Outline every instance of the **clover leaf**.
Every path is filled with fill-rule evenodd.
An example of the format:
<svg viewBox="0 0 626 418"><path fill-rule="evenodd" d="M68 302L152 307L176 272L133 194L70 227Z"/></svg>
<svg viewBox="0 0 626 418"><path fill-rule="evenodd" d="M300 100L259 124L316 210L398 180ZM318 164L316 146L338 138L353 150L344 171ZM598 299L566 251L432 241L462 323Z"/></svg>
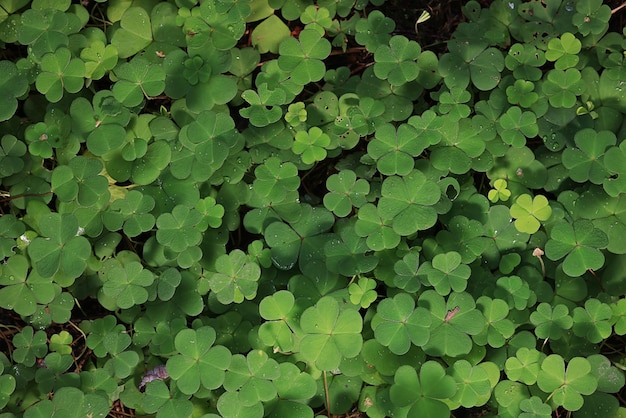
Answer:
<svg viewBox="0 0 626 418"><path fill-rule="evenodd" d="M170 213L163 213L158 217L156 222L157 230L156 237L158 242L176 252L180 253L191 247L197 246L202 240L201 232L196 228L202 219L202 214L194 208L190 208L184 205L176 205Z"/></svg>
<svg viewBox="0 0 626 418"><path fill-rule="evenodd" d="M300 324L302 331L307 334L302 338L300 348L301 354L306 361L312 363L321 370L331 370L338 367L343 357L352 358L358 355L363 344L361 315L355 310L351 309L340 310L338 302L334 298L327 296L320 299L314 306L307 309L302 313Z"/></svg>
<svg viewBox="0 0 626 418"><path fill-rule="evenodd" d="M378 213L385 219L393 219L393 231L402 236L408 236L420 230L428 229L435 223L437 216L433 205L439 201L441 191L437 184L428 180L426 176L419 171L415 170L403 177L392 176L383 181L381 192L382 196L378 203Z"/></svg>
<svg viewBox="0 0 626 418"><path fill-rule="evenodd" d="M506 92L509 103L525 108L529 108L538 101L539 95L534 91L535 85L532 81L521 80L517 79L514 84L506 88Z"/></svg>
<svg viewBox="0 0 626 418"><path fill-rule="evenodd" d="M537 119L535 113L528 111L522 112L520 108L516 106L512 106L499 118L497 128L502 140L506 143L515 147L523 147L526 143L526 138L532 138L537 136L539 129L536 121Z"/></svg>
<svg viewBox="0 0 626 418"><path fill-rule="evenodd" d="M201 386L210 390L220 387L224 383L225 372L230 366L232 355L228 349L221 345L213 346L217 334L211 326L204 326L197 329L183 329L177 333L174 341L176 350L179 353L168 359L166 366L168 375L176 382L178 387L182 393L189 395L196 393Z"/></svg>
<svg viewBox="0 0 626 418"><path fill-rule="evenodd" d="M353 209L353 207L358 208L366 203L366 197L370 191L370 184L364 179L358 179L355 173L350 170L343 170L338 173L331 175L326 181L326 185L329 191L323 198L324 206L333 212L336 216L343 217L348 216Z"/></svg>
<svg viewBox="0 0 626 418"><path fill-rule="evenodd" d="M368 145L368 153L372 158L376 160L378 169L382 174L389 175L397 174L403 176L409 174L414 166L413 158L418 156L431 144L418 136L418 133L413 126L406 124L402 124L396 129L392 124L384 124L376 128L375 137Z"/></svg>
<svg viewBox="0 0 626 418"><path fill-rule="evenodd" d="M225 254L218 257L215 263L215 268L217 272L209 275L208 279L212 290L217 294L217 299L224 304L243 302L244 298L249 300L255 298L261 271L259 265L255 262L249 260L244 252L240 250L234 250L228 254Z"/></svg>
<svg viewBox="0 0 626 418"><path fill-rule="evenodd" d="M99 80L104 77L105 74L114 68L118 62L118 52L116 47L111 44L106 44L101 41L95 41L90 44L90 46L81 50L80 57L85 63L85 77L95 80Z"/></svg>
<svg viewBox="0 0 626 418"><path fill-rule="evenodd" d="M546 355L534 349L530 349L526 347L522 347L517 350L514 357L510 357L506 360L505 367L505 371L508 378L513 381L520 381L527 385L532 385L536 383L538 375L541 369L541 364L546 357Z"/></svg>
<svg viewBox="0 0 626 418"><path fill-rule="evenodd" d="M542 91L548 98L551 105L556 108L569 108L574 107L577 97L584 91L584 84L579 70L572 68L565 70L559 70L555 69L548 72L546 81L542 84Z"/></svg>
<svg viewBox="0 0 626 418"><path fill-rule="evenodd" d="M48 100L53 103L57 102L62 98L64 90L70 93L76 93L82 89L84 84L84 79L86 71L84 62L77 58L73 58L70 50L66 48L61 48L53 53L49 53L43 56L41 62L41 73L37 76L36 83L36 87L38 91L45 95Z"/></svg>
<svg viewBox="0 0 626 418"><path fill-rule="evenodd" d="M497 203L499 200L506 201L511 197L511 191L507 189L507 184L506 180L502 179L498 179L494 181L494 189L489 190L488 195L489 200L493 203Z"/></svg>
<svg viewBox="0 0 626 418"><path fill-rule="evenodd" d="M366 242L366 239L358 235L355 230L355 226L356 219L353 218L345 222L339 221L335 224L335 231L339 236L340 240L330 240L324 246L324 252L326 260L326 266L331 271L349 277L368 272L374 269L378 261L374 255L369 254L370 250Z"/></svg>
<svg viewBox="0 0 626 418"><path fill-rule="evenodd" d="M542 402L541 397L533 396L529 399L525 399L521 401L519 406L521 411L524 411L519 416L522 418L549 418L552 414L552 408L548 405Z"/></svg>
<svg viewBox="0 0 626 418"><path fill-rule="evenodd" d="M259 305L259 315L268 321L261 324L259 331L259 338L266 344L274 347L280 351L285 352L295 351L296 345L296 338L294 334L299 328L298 319L296 313L297 309L294 309L295 299L292 293L286 290L282 290L262 299Z"/></svg>
<svg viewBox="0 0 626 418"><path fill-rule="evenodd" d="M578 53L580 52L582 44L574 35L568 32L564 32L560 38L552 38L548 43L548 48L545 54L546 59L549 61L555 62L555 68L559 70L563 70L568 68L575 67L579 60Z"/></svg>
<svg viewBox="0 0 626 418"><path fill-rule="evenodd" d="M47 399L36 404L29 408L25 414L28 418L33 417L59 417L76 418L88 416L99 416L107 414L109 408L108 401L105 397L98 394L84 394L80 389L73 387L60 387L55 392L51 401Z"/></svg>
<svg viewBox="0 0 626 418"><path fill-rule="evenodd" d="M144 8L140 7L129 7L124 12L118 27L115 26L111 40L111 44L117 49L119 57L123 59L130 57L148 46L153 40L150 17Z"/></svg>
<svg viewBox="0 0 626 418"><path fill-rule="evenodd" d="M279 46L279 52L278 65L282 70L290 72L292 80L300 85L304 85L314 81L318 81L322 79L325 71L325 65L322 60L326 58L330 54L331 46L329 41L325 38L315 29L304 29L300 34L298 39L291 37L284 40Z"/></svg>
<svg viewBox="0 0 626 418"><path fill-rule="evenodd" d="M461 255L455 251L442 254L438 254L433 258L432 262L426 262L421 265L418 271L418 276L420 277L423 284L432 286L440 295L445 296L449 294L451 290L457 292L461 292L465 290L467 286L467 281L471 273L470 267L461 263Z"/></svg>
<svg viewBox="0 0 626 418"><path fill-rule="evenodd" d="M0 282L3 286L0 290L0 307L13 310L17 313L24 316L36 313L39 304L47 304L53 301L54 297L59 293L58 285L34 272L28 273L28 259L20 254L9 257L6 261L0 274Z"/></svg>
<svg viewBox="0 0 626 418"><path fill-rule="evenodd" d="M290 28L277 16L273 14L265 19L254 28L251 35L251 39L252 45L256 47L260 53L265 53L270 52L275 54L279 52L279 45L290 36Z"/></svg>
<svg viewBox="0 0 626 418"><path fill-rule="evenodd" d="M267 126L279 120L283 114L279 106L286 101L286 95L284 90L280 89L274 89L270 90L266 84L261 84L257 90L247 90L242 93L241 97L252 106L240 109L241 116L248 118L253 125L259 127Z"/></svg>
<svg viewBox="0 0 626 418"><path fill-rule="evenodd" d="M358 210L358 218L354 226L355 233L361 237L367 237L366 242L368 247L373 250L378 251L385 249L395 248L400 241L401 237L392 227L392 219L383 216L380 210L374 204L367 203Z"/></svg>
<svg viewBox="0 0 626 418"><path fill-rule="evenodd" d="M449 53L442 56L439 62L439 70L444 79L444 81L449 88L458 87L463 89L468 86L470 79L476 88L483 91L487 91L493 89L499 82L501 78L501 72L504 68L504 57L500 51L494 48L487 48L487 44L479 41L470 43L457 40L453 40L448 43Z"/></svg>
<svg viewBox="0 0 626 418"><path fill-rule="evenodd" d="M376 340L384 346L389 347L390 351L395 354L400 355L406 354L409 350L412 344L416 346L423 346L429 339L429 329L431 322L430 313L425 309L421 307L415 308L415 301L411 296L405 293L399 293L392 298L388 298L381 301L377 307L377 312L372 321L372 327L374 331Z"/></svg>
<svg viewBox="0 0 626 418"><path fill-rule="evenodd" d="M23 364L26 366L33 366L35 363L37 358L44 358L48 351L47 337L44 331L38 330L36 333L31 326L26 326L19 332L14 335L12 341L14 349L13 354L13 359L18 363Z"/></svg>
<svg viewBox="0 0 626 418"><path fill-rule="evenodd" d="M293 152L298 155L301 155L302 161L306 164L311 164L326 158L327 152L325 148L329 146L331 141L329 136L316 126L310 128L308 132L302 131L297 132L295 136L295 141L292 146Z"/></svg>
<svg viewBox="0 0 626 418"><path fill-rule="evenodd" d="M127 309L135 305L140 305L146 302L148 298L148 292L146 288L150 286L154 281L154 277L153 273L146 269L138 262L130 262L122 267L120 266L107 270L102 291L106 296L112 299L119 308Z"/></svg>
<svg viewBox="0 0 626 418"><path fill-rule="evenodd" d="M606 31L612 13L610 7L601 1L595 0L584 0L576 3L576 11L572 18L572 22L583 36L594 35L598 35Z"/></svg>
<svg viewBox="0 0 626 418"><path fill-rule="evenodd" d="M152 196L143 194L136 190L131 190L121 199L117 199L111 203L110 210L103 213L103 222L106 228L112 231L122 230L129 237L134 237L139 235L152 229L155 224L155 217L150 212L155 208L155 201Z"/></svg>
<svg viewBox="0 0 626 418"><path fill-rule="evenodd" d="M377 48L374 55L374 73L381 79L386 79L394 86L399 86L414 80L418 77L420 69L416 61L421 52L421 47L417 42L408 40L406 37L400 35L391 37L388 45L384 44Z"/></svg>
<svg viewBox="0 0 626 418"><path fill-rule="evenodd" d="M612 317L612 312L611 308L608 304L600 302L597 298L586 299L584 308L580 307L573 308L573 319L574 323L572 329L575 335L585 338L594 343L598 343L610 336L612 332L610 321Z"/></svg>
<svg viewBox="0 0 626 418"><path fill-rule="evenodd" d="M23 95L27 89L27 81L24 77L20 77L16 65L10 61L2 60L0 63L0 90L0 96L4 98L4 99L0 105L0 121L5 121L10 119L17 109L18 103L17 98Z"/></svg>
<svg viewBox="0 0 626 418"><path fill-rule="evenodd" d="M167 417L180 418L191 415L193 410L193 404L187 399L188 397L177 390L170 390L164 382L160 380L155 380L147 383L145 391L145 399L143 399L141 404L146 413L157 413L157 417L162 418Z"/></svg>
<svg viewBox="0 0 626 418"><path fill-rule="evenodd" d="M402 407L410 407L407 416L448 416L450 412L449 406L443 401L453 397L456 392L456 385L454 379L446 374L444 368L436 361L427 361L419 368L419 372L413 367L404 365L397 369L394 378L394 382L390 389L390 397L393 404Z"/></svg>
<svg viewBox="0 0 626 418"><path fill-rule="evenodd" d="M144 59L137 58L116 67L114 72L118 80L113 86L112 91L115 98L121 103L127 107L131 107L138 106L146 98L157 96L163 92L165 88L165 72L161 66L153 64Z"/></svg>
<svg viewBox="0 0 626 418"><path fill-rule="evenodd" d="M108 188L108 181L105 176L100 175L103 169L103 165L101 161L96 159L78 156L70 160L67 165L61 165L54 170L51 181L53 191L61 201L67 202L75 200L81 205L87 207L95 205L101 199L106 199L110 194Z"/></svg>
<svg viewBox="0 0 626 418"><path fill-rule="evenodd" d="M523 194L518 197L510 209L511 215L515 220L515 227L520 232L532 234L538 231L541 225L539 221L545 221L549 219L552 213L552 210L547 199L542 195L538 195L533 198L528 194Z"/></svg>
<svg viewBox="0 0 626 418"><path fill-rule="evenodd" d="M457 293L451 293L448 297L447 301L440 295L433 290L428 290L420 295L417 306L427 307L431 315L430 338L423 348L428 355L445 355L453 357L469 353L472 347L472 341L469 335L476 335L483 331L485 324L485 318L475 307L474 299L467 292Z"/></svg>
<svg viewBox="0 0 626 418"><path fill-rule="evenodd" d="M487 326L485 330L479 334L473 337L476 342L481 345L488 344L490 347L497 348L504 346L506 342L515 333L515 326L511 320L506 317L509 315L510 309L506 301L499 299L492 299L486 296L480 296L476 302L477 306L482 313L486 320Z"/></svg>
<svg viewBox="0 0 626 418"><path fill-rule="evenodd" d="M377 284L375 280L364 277L360 277L358 282L350 284L348 288L350 295L350 301L355 305L360 306L366 310L377 298L379 294L375 291Z"/></svg>
<svg viewBox="0 0 626 418"><path fill-rule="evenodd" d="M546 244L545 250L548 258L555 261L565 257L563 264L563 271L571 277L575 277L583 275L588 270L597 270L603 266L605 259L604 255L600 250L608 245L608 239L605 233L595 227L591 221L582 219L576 221L572 224L564 222L560 222L553 227L550 233L550 238Z"/></svg>
<svg viewBox="0 0 626 418"><path fill-rule="evenodd" d="M513 72L514 77L518 80L527 80L531 82L540 80L543 74L539 67L543 66L546 63L545 52L539 49L534 45L516 43L511 46L505 59L506 67Z"/></svg>
<svg viewBox="0 0 626 418"><path fill-rule="evenodd" d="M87 264L87 260L91 252L91 246L86 238L79 236L79 228L78 221L74 215L68 214L49 213L43 217L40 223L41 232L47 238L39 237L33 239L28 248L28 253L38 274L45 278L51 277L57 274L66 279L73 280L82 274Z"/></svg>
<svg viewBox="0 0 626 418"><path fill-rule="evenodd" d="M270 359L266 353L260 350L255 350L250 352L245 357L241 354L233 355L232 359L224 380L223 386L228 392L239 391L239 401L245 406L252 406L261 401L266 402L276 397L276 389L272 381L276 379L280 376L280 369L278 364L275 359Z"/></svg>
<svg viewBox="0 0 626 418"><path fill-rule="evenodd" d="M572 411L579 410L582 406L584 401L582 395L590 395L597 389L597 380L591 373L591 365L587 359L580 357L575 357L570 360L566 369L564 359L559 355L555 354L550 354L541 364L541 370L538 375L537 379L537 383L540 389L545 392L550 394L551 402L557 405L561 405L566 409Z"/></svg>
<svg viewBox="0 0 626 418"><path fill-rule="evenodd" d="M521 310L533 305L536 301L536 297L534 293L530 288L529 284L518 276L505 276L498 279L496 283L496 288L494 291L494 296L507 302L510 308Z"/></svg>
<svg viewBox="0 0 626 418"><path fill-rule="evenodd" d="M26 237L24 234L26 226L12 214L4 214L0 219L0 258L1 256L4 260L14 254L14 249L17 245L16 238L21 237L22 242Z"/></svg>
<svg viewBox="0 0 626 418"><path fill-rule="evenodd" d="M367 19L360 19L357 23L355 28L356 32L355 39L360 45L364 45L369 52L374 53L378 47L388 44L391 37L390 33L394 30L395 24L393 20L384 16L384 14L378 10L374 10L368 14Z"/></svg>
<svg viewBox="0 0 626 418"><path fill-rule="evenodd" d="M595 184L601 184L609 175L609 171L604 164L603 157L606 151L616 144L616 136L610 131L596 131L592 129L583 129L578 131L574 137L576 148L567 148L563 150L562 157L563 166L568 170L568 174L571 179L580 183L590 181Z"/></svg>
<svg viewBox="0 0 626 418"><path fill-rule="evenodd" d="M488 401L491 395L492 385L490 381L490 377L483 363L476 365L472 365L468 360L458 360L452 366L450 372L451 377L456 381L457 387L456 393L451 399L466 408L483 405Z"/></svg>
<svg viewBox="0 0 626 418"><path fill-rule="evenodd" d="M569 309L564 304L558 304L553 307L549 304L544 302L539 304L534 312L531 313L530 320L535 326L535 333L539 338L544 339L548 338L552 340L557 340L563 337L564 331L570 329L573 324L573 320L569 313Z"/></svg>

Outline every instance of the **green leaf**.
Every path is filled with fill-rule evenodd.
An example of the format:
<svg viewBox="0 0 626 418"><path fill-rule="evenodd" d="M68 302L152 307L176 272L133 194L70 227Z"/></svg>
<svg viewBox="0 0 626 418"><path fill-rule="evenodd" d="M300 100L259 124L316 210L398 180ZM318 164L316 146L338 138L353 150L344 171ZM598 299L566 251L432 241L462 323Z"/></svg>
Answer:
<svg viewBox="0 0 626 418"><path fill-rule="evenodd" d="M392 220L387 217L383 217L378 208L372 204L368 203L360 208L358 212L358 219L355 224L354 228L357 235L361 237L367 237L366 243L369 248L375 251L394 248L397 246L401 238L399 234L395 232L392 226Z"/></svg>
<svg viewBox="0 0 626 418"><path fill-rule="evenodd" d="M452 366L450 372L451 377L456 381L457 387L456 394L451 399L465 408L469 408L483 405L490 399L492 386L490 380L489 374L483 366L484 363L473 365L466 360L458 360Z"/></svg>
<svg viewBox="0 0 626 418"><path fill-rule="evenodd" d="M162 93L165 88L165 72L161 66L153 64L144 59L136 58L129 62L121 64L115 68L114 73L119 80L113 85L112 91L115 98L126 107L132 107L140 105L146 97L149 99Z"/></svg>
<svg viewBox="0 0 626 418"><path fill-rule="evenodd" d="M436 221L437 215L433 205L439 201L441 191L437 184L430 181L420 171L416 170L403 177L392 176L385 179L382 184L381 197L378 203L378 212L383 219L392 219L393 231L402 236L408 236L420 230L425 230L433 226Z"/></svg>
<svg viewBox="0 0 626 418"><path fill-rule="evenodd" d="M216 336L215 330L207 325L197 329L183 329L175 336L175 347L179 354L167 359L167 372L172 379L176 381L178 387L182 393L189 395L197 392L201 386L210 390L220 387L224 383L225 372L230 366L232 355L228 349L219 345L213 346Z"/></svg>
<svg viewBox="0 0 626 418"><path fill-rule="evenodd" d="M326 260L326 267L332 272L341 274L345 276L350 277L373 270L379 260L374 256L369 254L369 248L365 239L359 236L356 232L354 227L356 219L351 217L350 221L342 222L341 220L335 223L335 231L341 239L328 241L324 246L324 252Z"/></svg>
<svg viewBox="0 0 626 418"><path fill-rule="evenodd" d="M554 261L559 260L565 257L563 264L563 271L571 277L575 277L583 275L588 270L596 270L601 268L604 264L605 258L603 254L600 250L608 245L608 239L605 233L594 227L591 221L582 219L576 221L572 224L565 222L560 222L553 227L550 233L550 238L546 244L545 250L547 257Z"/></svg>
<svg viewBox="0 0 626 418"><path fill-rule="evenodd" d="M476 303L479 309L487 321L487 328L481 333L473 337L477 344L483 345L488 344L490 347L497 348L504 346L507 340L512 337L515 332L515 326L512 321L507 318L510 311L508 304L504 300L498 299L491 299L486 296L482 296L477 299Z"/></svg>
<svg viewBox="0 0 626 418"><path fill-rule="evenodd" d="M36 83L37 90L46 96L49 101L54 103L59 101L63 95L63 90L72 93L76 93L83 88L86 69L83 61L77 58L73 58L69 49L61 48L53 53L49 53L43 56L41 62L41 73L37 76Z"/></svg>
<svg viewBox="0 0 626 418"><path fill-rule="evenodd" d="M467 293L451 293L448 297L447 301L440 295L433 290L427 290L419 297L418 306L427 307L431 315L430 338L423 348L426 354L436 356L443 355L455 357L469 353L473 345L469 335L476 335L482 332L485 326L485 319L480 312L476 310L473 298Z"/></svg>
<svg viewBox="0 0 626 418"><path fill-rule="evenodd" d="M258 49L260 53L265 53L270 52L275 54L279 52L279 46L283 41L289 37L291 33L289 28L280 18L273 14L272 14L255 27L255 28L252 32L251 39L252 45Z"/></svg>
<svg viewBox="0 0 626 418"><path fill-rule="evenodd" d="M47 337L44 331L40 330L35 333L31 326L27 326L13 336L12 342L14 347L13 356L13 360L28 367L35 365L36 359L45 357L48 351Z"/></svg>
<svg viewBox="0 0 626 418"><path fill-rule="evenodd" d="M315 126L310 128L308 132L302 131L297 132L295 136L295 141L292 146L293 152L298 155L301 155L302 161L306 164L311 164L325 159L327 155L326 147L330 146L330 137L319 128Z"/></svg>
<svg viewBox="0 0 626 418"><path fill-rule="evenodd" d="M392 175L396 174L404 176L410 173L414 166L414 162L413 158L419 156L431 143L423 141L426 138L420 138L417 131L413 126L406 124L402 124L396 129L392 124L384 124L377 127L375 137L368 145L368 153L372 158L376 160L378 170L383 174L388 175Z"/></svg>
<svg viewBox="0 0 626 418"><path fill-rule="evenodd" d="M225 377L223 387L230 392L238 391L240 402L245 406L252 406L262 401L265 402L269 401L276 397L277 391L272 381L276 379L280 376L280 370L279 365L274 359L270 359L266 353L260 350L252 351L246 356L239 354L233 356L229 367Z"/></svg>
<svg viewBox="0 0 626 418"><path fill-rule="evenodd" d="M579 183L590 181L595 184L602 184L609 175L609 170L605 167L603 159L604 154L610 147L615 146L617 140L614 134L609 131L601 131L597 132L592 129L582 129L575 134L574 141L577 148L567 148L563 150L562 157L563 166L568 170L568 174L571 179Z"/></svg>
<svg viewBox="0 0 626 418"><path fill-rule="evenodd" d="M79 236L79 226L76 217L70 214L51 213L44 216L40 222L41 233L47 238L39 237L35 238L28 247L28 252L34 264L36 271L44 278L52 277L56 274L67 279L73 280L82 274L87 264L87 260L91 253L91 246L86 238Z"/></svg>
<svg viewBox="0 0 626 418"><path fill-rule="evenodd" d="M112 299L119 308L127 309L135 305L140 305L146 302L148 298L148 292L146 288L153 284L154 276L149 270L144 269L142 265L138 262L131 262L121 267L114 267L107 271L102 290L106 296Z"/></svg>
<svg viewBox="0 0 626 418"><path fill-rule="evenodd" d="M141 7L129 7L122 15L120 23L120 27L115 27L111 40L111 44L117 49L119 57L123 59L130 57L134 55L149 45L153 41L150 18L147 12Z"/></svg>
<svg viewBox="0 0 626 418"><path fill-rule="evenodd" d="M20 76L17 68L14 62L2 60L0 63L0 87L0 96L4 98L4 99L0 105L0 121L5 121L10 119L14 114L17 109L18 103L16 99L26 93L28 86L27 78Z"/></svg>
<svg viewBox="0 0 626 418"><path fill-rule="evenodd" d="M598 343L610 336L612 332L610 321L612 317L612 312L611 308L608 304L600 302L598 299L590 298L585 301L585 307L576 307L573 311L573 319L574 323L572 329L575 335L585 338L594 343Z"/></svg>
<svg viewBox="0 0 626 418"><path fill-rule="evenodd" d="M374 65L374 73L381 79L386 79L394 86L398 86L414 80L418 77L420 69L416 61L421 52L421 47L417 42L411 41L405 37L400 35L391 37L388 45L385 44L376 49L374 56L376 62Z"/></svg>
<svg viewBox="0 0 626 418"><path fill-rule="evenodd" d="M249 260L245 253L240 250L233 250L231 253L223 255L217 258L215 265L216 273L210 274L208 278L211 288L217 295L217 299L225 305L233 302L240 303L246 299L250 300L256 296L259 279L261 275L261 271L258 264Z"/></svg>
<svg viewBox="0 0 626 418"><path fill-rule="evenodd" d="M539 338L544 339L558 340L564 336L564 330L570 329L573 324L572 318L569 314L569 309L564 304L559 304L553 307L549 304L544 302L539 304L534 312L531 313L530 320L535 326L535 333Z"/></svg>
<svg viewBox="0 0 626 418"><path fill-rule="evenodd" d="M117 65L118 59L118 52L116 47L111 44L105 45L105 43L101 41L95 41L88 47L81 50L80 57L85 63L85 77L97 80L103 78L105 74L113 69Z"/></svg>
<svg viewBox="0 0 626 418"><path fill-rule="evenodd" d="M446 374L443 368L437 361L426 361L419 370L419 377L415 368L407 365L402 366L395 372L394 382L390 390L390 397L393 404L402 407L410 407L407 416L448 416L450 412L449 407L444 401L453 397L456 392L456 385L454 379Z"/></svg>
<svg viewBox="0 0 626 418"><path fill-rule="evenodd" d="M537 383L540 389L545 392L550 394L552 402L556 405L561 405L568 410L575 411L581 408L584 401L582 395L590 395L597 389L597 380L591 373L591 365L587 359L579 357L575 357L570 360L566 370L564 361L562 357L555 354L551 354L541 363L541 370L538 376Z"/></svg>
<svg viewBox="0 0 626 418"><path fill-rule="evenodd" d="M522 347L517 350L515 357L510 357L506 360L505 367L505 371L509 379L513 381L519 381L527 385L532 385L536 383L538 375L541 369L541 364L546 357L546 355L534 349L530 349L526 347Z"/></svg>
<svg viewBox="0 0 626 418"><path fill-rule="evenodd" d="M526 143L526 138L532 138L537 136L539 130L535 113L528 111L522 112L520 108L516 106L512 106L499 118L497 127L498 131L504 142L515 147L523 147Z"/></svg>
<svg viewBox="0 0 626 418"><path fill-rule="evenodd" d="M301 85L320 80L324 77L325 65L322 60L329 56L331 48L330 42L321 36L319 32L313 29L306 29L301 32L298 39L291 37L284 40L279 46L279 55L278 64L282 70L287 71L291 73L292 80Z"/></svg>
<svg viewBox="0 0 626 418"><path fill-rule="evenodd" d="M448 252L448 253L436 255L431 262L427 262L421 265L418 271L418 275L421 279L423 284L432 286L440 295L444 296L449 294L452 289L455 292L461 292L465 290L467 286L467 281L471 273L470 267L461 263L461 255L456 252Z"/></svg>
<svg viewBox="0 0 626 418"><path fill-rule="evenodd" d="M352 283L348 288L350 295L350 301L355 305L360 306L366 309L377 299L378 295L375 290L377 284L375 280L366 278L367 277L361 277L357 283Z"/></svg>
<svg viewBox="0 0 626 418"><path fill-rule="evenodd" d="M538 195L533 198L528 194L523 194L517 198L515 202L511 207L511 216L516 219L515 222L515 226L518 231L526 233L533 234L538 231L541 226L540 221L545 221L549 219L552 213L552 209L549 204L548 200L542 195Z"/></svg>
<svg viewBox="0 0 626 418"><path fill-rule="evenodd" d="M370 53L374 53L378 47L388 44L391 37L390 33L394 30L395 24L393 20L384 16L384 14L378 10L374 10L368 14L367 19L362 18L357 22L355 39L360 45L364 45Z"/></svg>
<svg viewBox="0 0 626 418"><path fill-rule="evenodd" d="M560 38L552 38L548 43L548 49L545 54L546 60L555 62L555 68L561 70L576 66L579 60L578 53L580 52L582 44L574 35L568 32L564 32Z"/></svg>
<svg viewBox="0 0 626 418"><path fill-rule="evenodd" d="M157 228L156 238L159 243L170 248L174 251L180 253L190 247L197 246L202 240L201 232L197 228L198 223L202 220L202 214L194 208L191 209L184 205L176 205L171 213L163 213L157 219L156 224Z"/></svg>
<svg viewBox="0 0 626 418"><path fill-rule="evenodd" d="M343 170L338 173L331 175L326 181L326 185L329 191L323 198L324 206L333 212L336 216L343 217L348 216L355 206L357 209L366 203L366 197L370 191L370 186L366 179L357 179L356 174L350 170Z"/></svg>
<svg viewBox="0 0 626 418"><path fill-rule="evenodd" d="M423 346L429 340L429 328L431 324L431 318L429 312L425 309L421 307L415 308L415 302L411 296L404 293L400 293L393 297L382 300L378 305L376 314L372 320L372 327L374 330L376 340L384 346L389 347L390 351L395 354L400 355L406 354L409 350L412 344L416 346Z"/></svg>
<svg viewBox="0 0 626 418"><path fill-rule="evenodd" d="M556 69L548 72L546 81L542 84L542 91L549 99L550 104L556 108L571 108L575 105L577 98L584 90L584 85L580 73L577 69L569 68L565 71Z"/></svg>
<svg viewBox="0 0 626 418"><path fill-rule="evenodd" d="M302 331L307 334L302 338L300 349L302 356L308 362L313 363L321 370L331 370L339 367L342 357L352 358L358 355L361 350L363 339L361 334L362 328L362 318L357 311L350 309L340 311L338 302L333 297L322 297L316 304L303 312L300 321Z"/></svg>

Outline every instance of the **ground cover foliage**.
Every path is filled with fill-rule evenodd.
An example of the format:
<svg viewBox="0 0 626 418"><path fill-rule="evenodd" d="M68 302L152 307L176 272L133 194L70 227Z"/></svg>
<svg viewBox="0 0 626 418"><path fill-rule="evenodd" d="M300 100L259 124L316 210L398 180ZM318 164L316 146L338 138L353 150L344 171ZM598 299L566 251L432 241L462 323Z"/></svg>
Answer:
<svg viewBox="0 0 626 418"><path fill-rule="evenodd" d="M368 0L105 0L0 0L0 191L0 304L1 310L0 417L311 417L318 416L403 417L496 416L503 417L624 416L626 298L626 65L623 8L596 0L553 0L429 3ZM457 5L458 21L429 26L429 15Z"/></svg>

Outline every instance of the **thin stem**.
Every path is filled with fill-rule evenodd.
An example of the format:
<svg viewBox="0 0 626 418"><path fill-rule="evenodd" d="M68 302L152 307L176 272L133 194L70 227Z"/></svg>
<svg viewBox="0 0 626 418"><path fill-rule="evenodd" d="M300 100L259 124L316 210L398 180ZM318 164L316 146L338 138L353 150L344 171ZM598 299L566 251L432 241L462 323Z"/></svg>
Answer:
<svg viewBox="0 0 626 418"><path fill-rule="evenodd" d="M330 406L329 391L327 379L327 373L324 369L323 374L324 386L326 402L327 414L328 418L331 418Z"/></svg>
<svg viewBox="0 0 626 418"><path fill-rule="evenodd" d="M614 14L620 10L626 7L626 2L617 7L611 10L611 14Z"/></svg>

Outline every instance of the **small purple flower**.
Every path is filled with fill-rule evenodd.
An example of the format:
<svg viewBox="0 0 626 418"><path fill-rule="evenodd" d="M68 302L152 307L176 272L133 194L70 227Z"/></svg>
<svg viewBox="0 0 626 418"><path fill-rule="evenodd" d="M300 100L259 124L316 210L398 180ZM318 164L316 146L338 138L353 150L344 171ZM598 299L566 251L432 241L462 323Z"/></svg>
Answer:
<svg viewBox="0 0 626 418"><path fill-rule="evenodd" d="M140 392L143 392L147 383L156 380L163 380L169 377L168 373L167 373L165 365L159 365L154 368L146 373L143 377L138 387Z"/></svg>

